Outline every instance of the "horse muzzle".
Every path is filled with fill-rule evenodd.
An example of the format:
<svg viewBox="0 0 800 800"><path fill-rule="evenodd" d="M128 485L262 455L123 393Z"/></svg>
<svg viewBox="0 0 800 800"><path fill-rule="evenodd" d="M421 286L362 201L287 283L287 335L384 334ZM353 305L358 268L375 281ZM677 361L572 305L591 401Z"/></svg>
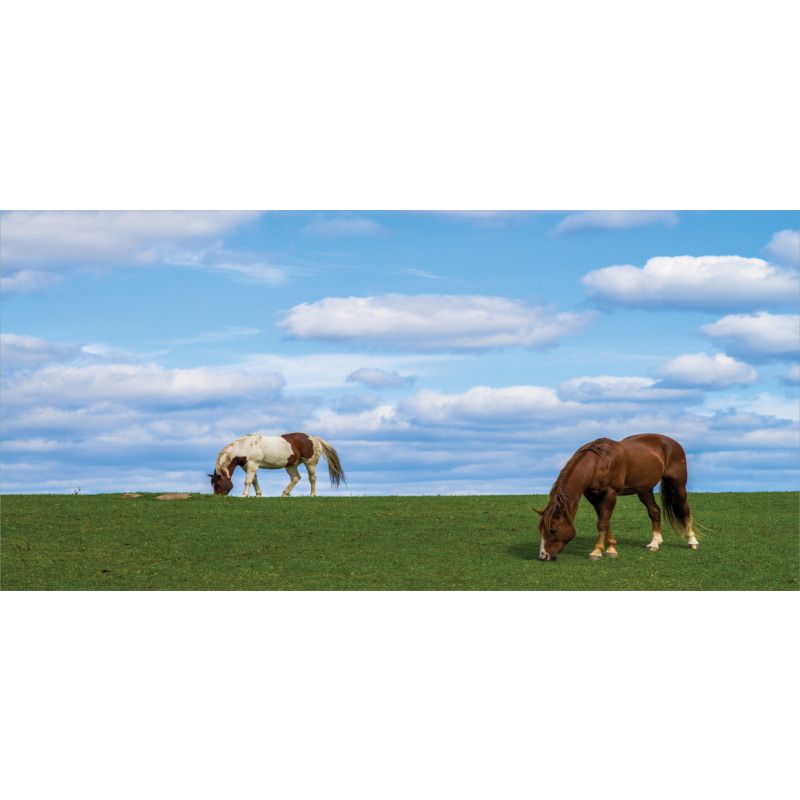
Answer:
<svg viewBox="0 0 800 800"><path fill-rule="evenodd" d="M553 554L548 553L545 546L543 537L540 542L540 548L539 559L545 561L554 561L558 560L558 554L553 553Z"/></svg>

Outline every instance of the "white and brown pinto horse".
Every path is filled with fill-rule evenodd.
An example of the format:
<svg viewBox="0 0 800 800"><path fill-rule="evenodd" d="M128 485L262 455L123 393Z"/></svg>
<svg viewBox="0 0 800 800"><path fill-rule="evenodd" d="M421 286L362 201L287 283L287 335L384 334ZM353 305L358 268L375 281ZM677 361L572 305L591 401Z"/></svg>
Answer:
<svg viewBox="0 0 800 800"><path fill-rule="evenodd" d="M562 469L551 490L549 502L544 511L535 511L541 516L539 531L541 538L540 559L554 562L567 543L575 536L574 520L581 496L585 496L597 512L599 537L589 559L596 560L602 559L604 544L608 544L604 555L617 557L616 542L610 528L610 521L618 496L635 494L646 507L653 526L653 537L646 549L654 552L662 542L661 527L661 513L654 497L653 490L660 480L663 511L671 525L688 538L688 547L697 550L698 543L692 528L692 515L687 500L687 469L685 452L679 443L663 435L650 433L631 436L619 441L602 438L580 447Z"/></svg>
<svg viewBox="0 0 800 800"><path fill-rule="evenodd" d="M228 495L233 487L231 476L237 466L241 466L246 475L243 497L247 497L252 483L258 498L262 495L257 478L257 469L276 469L285 468L292 479L281 495L286 497L301 479L298 469L299 464L305 464L311 485L311 496L315 496L316 466L322 455L327 460L332 487L339 486L341 481L347 482L336 450L321 438L303 433L291 433L278 436L246 435L230 443L218 455L214 474L209 474L214 494Z"/></svg>

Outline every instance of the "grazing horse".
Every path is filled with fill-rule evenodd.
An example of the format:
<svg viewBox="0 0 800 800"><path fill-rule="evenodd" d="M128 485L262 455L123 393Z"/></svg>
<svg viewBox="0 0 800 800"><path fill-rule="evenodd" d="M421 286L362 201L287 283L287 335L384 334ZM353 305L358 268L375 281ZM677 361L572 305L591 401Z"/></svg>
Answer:
<svg viewBox="0 0 800 800"><path fill-rule="evenodd" d="M597 512L599 537L589 559L596 560L602 559L604 543L608 543L605 556L617 557L616 542L610 528L610 520L618 496L635 494L646 507L653 526L653 537L646 549L655 552L661 543L661 512L654 498L653 489L660 481L663 510L670 524L687 537L690 549L697 549L698 543L692 528L692 518L686 491L687 469L685 452L679 443L663 435L650 433L630 436L620 441L601 438L578 449L561 471L551 490L549 502L544 511L534 510L541 516L539 531L541 538L540 559L554 562L567 543L575 536L574 520L581 496L585 496Z"/></svg>
<svg viewBox="0 0 800 800"><path fill-rule="evenodd" d="M316 465L323 454L328 464L331 484L338 487L341 481L347 481L335 449L321 438L303 433L290 433L277 436L245 435L226 446L218 455L214 474L209 474L214 494L228 495L233 487L231 475L237 466L241 466L246 473L243 497L249 496L250 484L254 485L257 498L262 495L257 478L258 468L273 469L285 468L291 479L282 496L288 496L300 478L298 467L300 463L305 464L311 485L311 497L315 496Z"/></svg>

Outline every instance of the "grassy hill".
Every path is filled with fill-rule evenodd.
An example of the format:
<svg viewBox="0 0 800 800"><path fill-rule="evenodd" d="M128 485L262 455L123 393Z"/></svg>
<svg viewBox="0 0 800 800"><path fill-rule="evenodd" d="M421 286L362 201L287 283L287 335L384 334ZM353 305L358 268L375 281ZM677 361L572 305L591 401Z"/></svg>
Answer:
<svg viewBox="0 0 800 800"><path fill-rule="evenodd" d="M576 521L578 534L555 563L539 562L538 518L531 509L547 504L544 496L307 497L247 499L198 494L184 500L157 500L155 493L129 499L118 495L4 495L1 502L2 536L0 587L4 590L688 590L798 590L800 541L797 492L757 493L692 493L689 499L701 532L700 549L691 552L679 536L666 530L664 544L656 554L644 551L650 539L650 523L644 508L635 497L620 498L612 522L620 558L591 562L587 559L597 537L593 509L582 500Z"/></svg>

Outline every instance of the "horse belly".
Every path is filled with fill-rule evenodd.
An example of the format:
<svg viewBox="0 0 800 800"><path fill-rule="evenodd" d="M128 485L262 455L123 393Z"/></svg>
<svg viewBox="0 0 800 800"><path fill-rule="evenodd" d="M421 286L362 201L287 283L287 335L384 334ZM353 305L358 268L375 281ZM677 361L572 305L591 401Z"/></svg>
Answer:
<svg viewBox="0 0 800 800"><path fill-rule="evenodd" d="M260 468L271 469L285 468L288 462L292 460L293 452L291 445L286 441L280 437L261 437L260 442L254 443L250 454L249 455L251 459L257 462Z"/></svg>

